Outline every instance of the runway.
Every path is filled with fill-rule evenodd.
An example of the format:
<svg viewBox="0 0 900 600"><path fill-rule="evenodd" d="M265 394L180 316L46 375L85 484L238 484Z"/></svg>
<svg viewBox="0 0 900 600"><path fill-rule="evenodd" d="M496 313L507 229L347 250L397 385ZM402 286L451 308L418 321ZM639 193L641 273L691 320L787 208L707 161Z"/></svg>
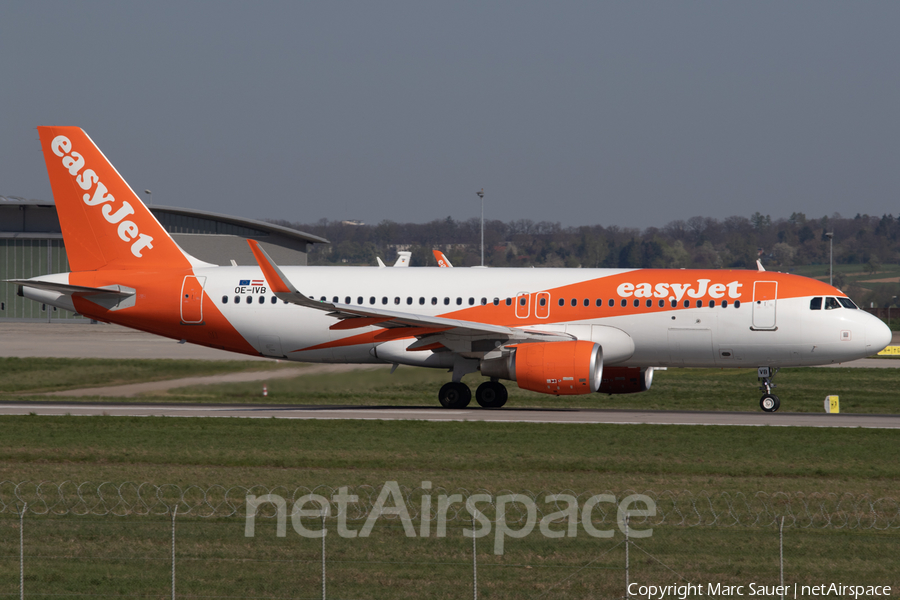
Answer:
<svg viewBox="0 0 900 600"><path fill-rule="evenodd" d="M345 419L356 420L412 420L438 422L479 422L589 424L632 424L809 427L899 429L900 415L788 413L662 411L579 409L505 409L489 410L477 408L450 410L437 407L389 407L249 405L175 404L120 404L52 402L0 403L0 415L93 416L192 417L231 418L265 418L323 420Z"/></svg>

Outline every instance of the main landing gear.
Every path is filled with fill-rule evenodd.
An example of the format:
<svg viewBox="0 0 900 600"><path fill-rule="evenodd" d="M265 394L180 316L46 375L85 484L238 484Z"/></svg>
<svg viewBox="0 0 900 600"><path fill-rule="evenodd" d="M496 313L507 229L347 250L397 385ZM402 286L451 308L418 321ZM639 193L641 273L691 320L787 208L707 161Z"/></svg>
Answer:
<svg viewBox="0 0 900 600"><path fill-rule="evenodd" d="M765 367L758 367L758 378L761 383L760 388L764 393L760 400L760 406L763 411L768 412L776 412L780 406L780 399L770 391L777 386L771 380L777 372L779 368Z"/></svg>
<svg viewBox="0 0 900 600"><path fill-rule="evenodd" d="M455 409L463 409L471 403L472 393L468 386L461 382L448 382L439 390L439 401L444 408ZM487 381L480 384L475 393L475 398L478 404L484 408L500 408L506 403L508 396L505 386L496 381Z"/></svg>

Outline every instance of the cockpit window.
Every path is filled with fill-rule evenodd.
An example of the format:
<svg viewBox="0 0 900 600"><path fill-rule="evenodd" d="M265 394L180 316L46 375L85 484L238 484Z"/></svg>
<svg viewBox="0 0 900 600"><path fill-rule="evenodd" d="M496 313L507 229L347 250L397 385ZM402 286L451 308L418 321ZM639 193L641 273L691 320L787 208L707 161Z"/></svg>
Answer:
<svg viewBox="0 0 900 600"><path fill-rule="evenodd" d="M810 304L810 310L821 310L822 306L822 297L816 297L811 299Z"/></svg>
<svg viewBox="0 0 900 600"><path fill-rule="evenodd" d="M836 298L832 297L827 297L825 300L825 310L837 309L841 308L841 305Z"/></svg>
<svg viewBox="0 0 900 600"><path fill-rule="evenodd" d="M843 297L838 297L837 299L843 307L850 309L859 309L849 298Z"/></svg>

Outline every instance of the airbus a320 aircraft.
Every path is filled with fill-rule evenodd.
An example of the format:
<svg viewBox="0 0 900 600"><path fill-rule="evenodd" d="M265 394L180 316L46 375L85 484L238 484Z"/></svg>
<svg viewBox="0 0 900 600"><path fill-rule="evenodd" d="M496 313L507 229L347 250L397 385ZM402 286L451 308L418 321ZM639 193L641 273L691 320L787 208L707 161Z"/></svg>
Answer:
<svg viewBox="0 0 900 600"><path fill-rule="evenodd" d="M761 384L761 409L771 412L780 408L770 380L779 367L840 363L872 355L890 343L891 331L878 319L860 310L842 291L816 280L785 274L746 270L369 268L365 267L278 267L255 241L249 241L259 266L218 266L202 262L180 249L83 130L73 127L38 127L72 272L16 281L26 297L95 319L197 344L245 354L309 362L403 364L452 370L452 380L440 388L439 401L448 409L468 406L472 393L460 378L477 370L488 379L474 393L481 407L502 407L508 396L501 380L513 380L522 388L552 395L641 392L651 388L654 367L756 367Z"/></svg>

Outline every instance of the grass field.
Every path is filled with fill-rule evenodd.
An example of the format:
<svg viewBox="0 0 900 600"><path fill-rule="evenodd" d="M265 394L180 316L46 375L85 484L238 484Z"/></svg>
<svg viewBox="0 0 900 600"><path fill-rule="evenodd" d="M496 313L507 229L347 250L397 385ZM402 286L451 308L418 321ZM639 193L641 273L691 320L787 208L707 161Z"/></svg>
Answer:
<svg viewBox="0 0 900 600"><path fill-rule="evenodd" d="M272 404L436 406L438 389L450 378L445 371L402 367L392 375L387 367L378 370L349 372L336 375L313 374L267 382L268 397L262 398L262 382L209 385L180 388L129 399L107 398L103 401L151 401L209 403L244 403L263 402ZM759 392L755 369L672 369L656 373L651 391L637 394L554 397L519 389L514 382L507 382L510 396L507 407L612 408L678 410L758 411ZM291 363L259 363L145 360L1 359L0 399L13 400L26 393L152 380L244 370L258 370L295 365ZM896 392L900 371L891 369L825 368L782 369L775 380L784 412L822 412L825 395L840 395L842 412L855 413L896 414L900 411L900 400ZM463 379L473 390L484 378L472 373Z"/></svg>
<svg viewBox="0 0 900 600"><path fill-rule="evenodd" d="M896 497L900 466L900 446L893 430L464 423L23 416L0 418L0 480L95 481L137 481L189 485L342 486L380 486L391 479L413 489L426 480L446 489L575 492L672 491L829 493ZM141 594L166 598L169 582L170 521L165 517L27 517L29 590L51 594ZM276 538L272 524L261 523L257 538L243 538L243 518L226 519L183 518L177 523L180 595L251 597L316 597L321 585L320 541L302 538L289 529L287 538ZM368 539L335 537L333 522L327 539L329 598L456 598L471 595L471 540L461 536L462 523L452 523L447 538L406 538L401 528L383 520ZM624 577L622 534L606 541L581 535L574 538L548 539L536 534L508 542L505 555L494 556L491 537L477 541L481 598L589 598L622 596ZM631 581L777 583L778 569L777 531L770 527L658 527L632 550ZM789 580L809 584L829 578L898 585L897 531L793 529L785 532ZM0 594L15 592L17 520L7 513L0 521Z"/></svg>
<svg viewBox="0 0 900 600"><path fill-rule="evenodd" d="M756 493L848 494L900 500L900 443L894 430L456 422L384 421L298 421L294 420L0 416L0 481L143 482L206 486L380 486L391 480L413 489L430 480L435 488L591 493L613 492ZM26 587L30 595L138 595L170 598L171 523L167 517L26 517ZM301 538L288 526L288 536L278 539L271 524L261 525L258 537L245 539L243 518L205 520L188 516L178 521L179 596L321 597L321 541ZM328 598L458 598L472 595L472 540L461 536L462 523L453 523L446 539L405 537L400 528L382 521L368 539L328 536ZM480 598L620 598L624 591L624 547L621 533L606 541L584 536L551 540L537 534L508 542L505 555L494 556L490 537L477 541ZM631 580L646 583L720 582L776 584L778 580L778 536L773 527L660 527L631 550ZM785 532L786 581L810 584L834 581L900 586L897 521L888 531L793 528ZM306 377L270 382L267 403L432 405L446 373L401 368L394 375L378 372ZM652 390L642 395L580 398L584 405L693 409L758 410L755 375L752 371L672 370L658 373ZM783 409L819 411L826 393L840 393L844 411L896 412L894 369L795 369L778 374ZM0 515L0 596L18 594L18 521L10 512ZM257 384L186 388L152 399L219 402L262 401ZM29 380L17 379L18 392L72 386L77 364L62 370L62 381L53 380L54 366L34 363ZM509 405L567 406L556 399L515 391ZM121 379L170 376L166 370L140 366ZM0 499L9 498L10 484L0 484ZM176 376L197 373L180 364Z"/></svg>
<svg viewBox="0 0 900 600"><path fill-rule="evenodd" d="M286 363L262 362L181 360L158 359L154 360L123 359L119 360L106 359L20 358L0 357L0 397L17 393L32 393L89 387L118 385L138 382L155 381L205 375L213 375L243 371L276 369L284 367Z"/></svg>

